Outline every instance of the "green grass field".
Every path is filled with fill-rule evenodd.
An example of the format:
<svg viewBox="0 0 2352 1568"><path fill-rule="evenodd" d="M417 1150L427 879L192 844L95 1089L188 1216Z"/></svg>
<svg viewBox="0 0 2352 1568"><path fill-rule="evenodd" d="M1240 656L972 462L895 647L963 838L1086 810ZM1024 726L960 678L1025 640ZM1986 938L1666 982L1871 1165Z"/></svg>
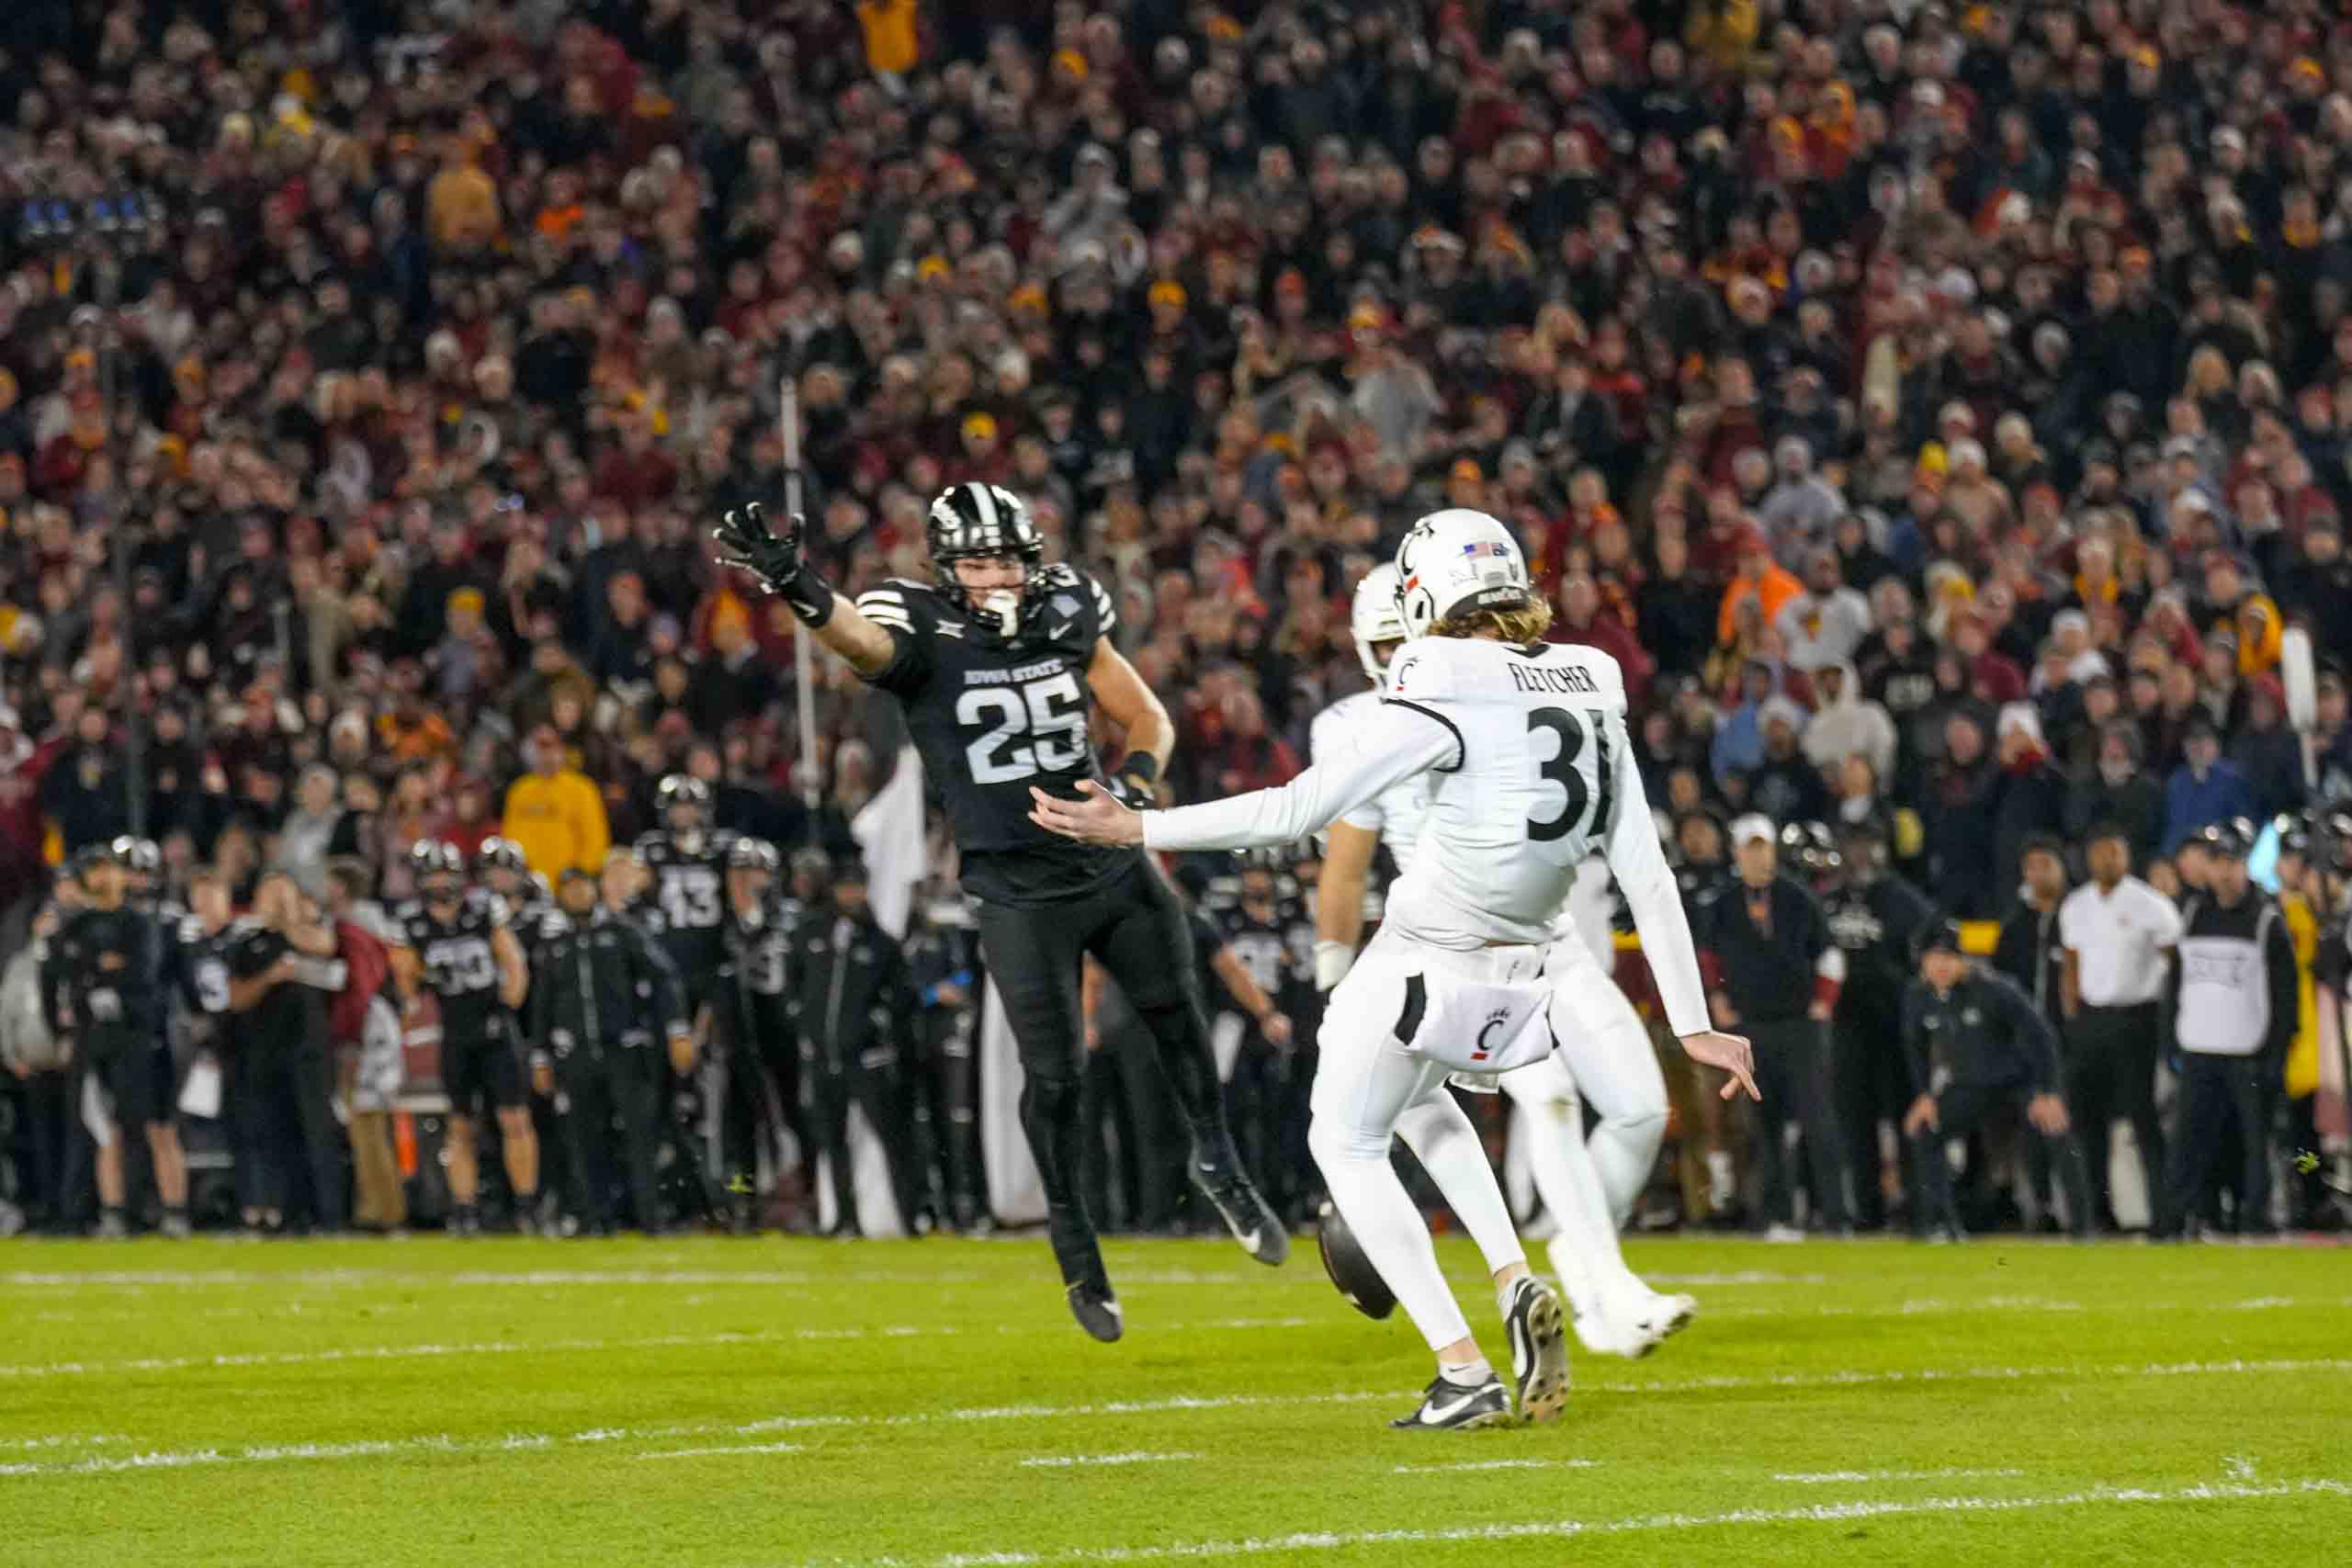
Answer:
<svg viewBox="0 0 2352 1568"><path fill-rule="evenodd" d="M1960 1248L1691 1240L1634 1243L1635 1268L1701 1298L1699 1323L1644 1363L1576 1358L1577 1396L1557 1427L1441 1437L1388 1433L1428 1374L1402 1317L1375 1325L1343 1306L1305 1245L1276 1272L1213 1243L1121 1243L1107 1249L1131 1328L1122 1345L1100 1348L1069 1324L1037 1241L838 1244L748 1241L15 1244L0 1253L0 1564L569 1564L1047 1563L1234 1557L1297 1563L1524 1562L2286 1563L2340 1560L2352 1535L2352 1250L1975 1243ZM1502 1348L1474 1251L1456 1239L1442 1250L1491 1353Z"/></svg>

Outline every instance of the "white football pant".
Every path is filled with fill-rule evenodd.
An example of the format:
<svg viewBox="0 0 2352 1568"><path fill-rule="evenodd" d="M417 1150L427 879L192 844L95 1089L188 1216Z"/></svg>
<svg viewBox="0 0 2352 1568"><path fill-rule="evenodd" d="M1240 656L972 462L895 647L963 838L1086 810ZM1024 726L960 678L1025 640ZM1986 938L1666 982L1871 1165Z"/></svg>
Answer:
<svg viewBox="0 0 2352 1568"><path fill-rule="evenodd" d="M1483 986L1540 985L1541 947L1506 947L1463 953L1434 949L1385 931L1376 935L1330 997L1321 1028L1308 1142L1330 1197L1363 1249L1433 1351L1471 1335L1465 1318L1440 1270L1430 1232L1389 1163L1392 1137L1403 1134L1482 1251L1490 1273L1525 1260L1505 1201L1472 1123L1445 1087L1451 1068L1408 1049L1398 1037L1399 1027L1459 1030L1462 1021L1447 1018L1442 988L1408 985L1414 976L1455 976ZM1417 994L1424 1001L1418 1017L1408 1018L1408 1001Z"/></svg>

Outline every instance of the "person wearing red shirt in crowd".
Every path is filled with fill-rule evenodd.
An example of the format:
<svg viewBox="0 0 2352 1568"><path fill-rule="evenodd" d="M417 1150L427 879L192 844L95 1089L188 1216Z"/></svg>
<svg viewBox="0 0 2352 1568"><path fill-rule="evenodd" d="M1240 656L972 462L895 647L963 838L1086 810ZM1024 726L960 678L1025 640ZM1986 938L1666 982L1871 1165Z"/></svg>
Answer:
<svg viewBox="0 0 2352 1568"><path fill-rule="evenodd" d="M1545 637L1548 642L1595 647L1611 655L1622 668L1628 697L1637 707L1645 702L1657 664L1623 617L1603 606L1600 591L1594 578L1585 570L1571 570L1563 577L1557 595L1562 613Z"/></svg>

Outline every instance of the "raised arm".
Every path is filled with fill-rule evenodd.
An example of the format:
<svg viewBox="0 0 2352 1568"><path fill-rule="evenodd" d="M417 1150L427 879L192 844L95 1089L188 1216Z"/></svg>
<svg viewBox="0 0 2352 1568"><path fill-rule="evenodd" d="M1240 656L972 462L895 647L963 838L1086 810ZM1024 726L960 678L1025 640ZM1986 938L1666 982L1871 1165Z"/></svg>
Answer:
<svg viewBox="0 0 2352 1568"><path fill-rule="evenodd" d="M771 530L759 502L727 513L713 536L719 545L718 561L753 575L766 592L780 594L797 619L814 634L820 643L849 662L861 676L879 675L896 658L896 642L890 633L827 585L805 558L805 519L792 516L780 532Z"/></svg>

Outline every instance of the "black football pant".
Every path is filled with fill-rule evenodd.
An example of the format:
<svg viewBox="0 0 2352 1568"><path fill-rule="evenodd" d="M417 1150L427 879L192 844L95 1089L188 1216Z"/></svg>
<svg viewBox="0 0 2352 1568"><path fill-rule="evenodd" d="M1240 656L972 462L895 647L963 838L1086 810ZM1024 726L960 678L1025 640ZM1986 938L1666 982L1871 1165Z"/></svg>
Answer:
<svg viewBox="0 0 2352 1568"><path fill-rule="evenodd" d="M248 1130L263 1161L256 1189L267 1194L262 1207L279 1209L290 1226L300 1213L315 1230L338 1231L344 1227L345 1208L345 1138L332 1109L333 1070L324 1048L307 1043L293 1048L272 1043L242 1046L236 1055L248 1059L243 1091L250 1096Z"/></svg>
<svg viewBox="0 0 2352 1568"><path fill-rule="evenodd" d="M2083 1006L2068 1031L2067 1096L2071 1118L2078 1128L2097 1209L2093 1217L2098 1224L2113 1227L2110 1181L2112 1122L2120 1116L2131 1122L2144 1178L2154 1230L2168 1230L2165 1142L2154 1107L2154 1078L2160 1043L2158 1007L2153 1003L2118 1008Z"/></svg>
<svg viewBox="0 0 2352 1568"><path fill-rule="evenodd" d="M1969 1137L2003 1111L2021 1110L2031 1093L2030 1085L2013 1080L1985 1083L1952 1082L1936 1096L1939 1126L1912 1139L1913 1164L1919 1175L1921 1200L1912 1222L1916 1232L1946 1225L1955 1232L1962 1230L1947 1146L1951 1140ZM2027 1121L2024 1134L2040 1144L2063 1185L2072 1233L2078 1236L2090 1235L2097 1225L2080 1148L2072 1132L2054 1137L2042 1134Z"/></svg>
<svg viewBox="0 0 2352 1568"><path fill-rule="evenodd" d="M1764 1214L1773 1224L1794 1224L1795 1176L1784 1136L1792 1121L1799 1124L1810 1173L1807 1186L1812 1213L1826 1229L1838 1230L1850 1224L1849 1176L1838 1119L1834 1115L1827 1077L1827 1026L1806 1017L1745 1025L1753 1047L1760 1102L1748 1102L1757 1128L1750 1141L1761 1184Z"/></svg>
<svg viewBox="0 0 2352 1568"><path fill-rule="evenodd" d="M80 1075L73 1070L36 1071L21 1081L8 1076L4 1081L15 1097L14 1154L17 1200L26 1212L28 1226L37 1227L63 1224L73 1206L65 1200L70 1146L78 1121L74 1091Z"/></svg>
<svg viewBox="0 0 2352 1568"><path fill-rule="evenodd" d="M2264 1079L2278 1071L2275 1056L2261 1055L2240 1056L2188 1051L2182 1052L2179 1107L2169 1154L2165 1233L2177 1235L2199 1208L2209 1173L2224 1151L2225 1132L2234 1124L2240 1168L2234 1178L2236 1229L2256 1233L2268 1226L2270 1092Z"/></svg>
<svg viewBox="0 0 2352 1568"><path fill-rule="evenodd" d="M1887 1220L1879 1131L1881 1122L1891 1122L1898 1129L1913 1097L1908 1066L1902 1048L1899 1021L1875 1009L1859 1009L1834 1021L1835 1060L1832 1086L1843 1140L1853 1161L1855 1224L1863 1230L1882 1229ZM1909 1172L1898 1170L1906 1195L1915 1190Z"/></svg>
<svg viewBox="0 0 2352 1568"><path fill-rule="evenodd" d="M830 1172L836 1201L836 1230L857 1232L856 1190L849 1138L849 1116L853 1107L862 1111L881 1146L902 1223L913 1233L919 1213L926 1209L919 1153L913 1139L909 1100L896 1066L850 1066L837 1072L813 1064L806 1077L812 1135L818 1140L810 1162L820 1153Z"/></svg>
<svg viewBox="0 0 2352 1568"><path fill-rule="evenodd" d="M656 1045L641 1044L631 1047L582 1045L556 1064L557 1086L566 1106L562 1120L569 1211L584 1229L609 1229L614 1224L609 1172L615 1131L618 1132L620 1162L637 1229L657 1235L663 1226L657 1177Z"/></svg>
<svg viewBox="0 0 2352 1568"><path fill-rule="evenodd" d="M1154 1037L1117 991L1106 988L1097 1021L1102 1044L1091 1061L1087 1080L1089 1103L1084 1114L1090 1168L1086 1191L1091 1213L1100 1219L1114 1216L1129 1230L1148 1233L1170 1230L1181 1222L1188 1187L1184 1170L1187 1140L1183 1124L1168 1093ZM1117 1201L1105 1208L1102 1201L1114 1189Z"/></svg>
<svg viewBox="0 0 2352 1568"><path fill-rule="evenodd" d="M1023 1065L1021 1120L1047 1199L1049 1231L1067 1282L1102 1274L1099 1251L1081 1190L1085 1069L1080 983L1081 955L1091 955L1102 964L1148 1029L1158 1059L1199 1150L1219 1159L1233 1157L1205 1017L1196 989L1193 938L1176 893L1139 852L1118 877L1092 893L1034 908L978 903L976 920L987 970L1001 996Z"/></svg>
<svg viewBox="0 0 2352 1568"><path fill-rule="evenodd" d="M775 1156L779 1182L786 1173L780 1134L789 1130L803 1164L812 1169L817 1152L799 1102L801 1068L797 1036L785 1018L782 998L747 995L728 1013L724 1049L718 1065L718 1119L722 1178L740 1213L750 1206L746 1199L757 1180L762 1137Z"/></svg>

